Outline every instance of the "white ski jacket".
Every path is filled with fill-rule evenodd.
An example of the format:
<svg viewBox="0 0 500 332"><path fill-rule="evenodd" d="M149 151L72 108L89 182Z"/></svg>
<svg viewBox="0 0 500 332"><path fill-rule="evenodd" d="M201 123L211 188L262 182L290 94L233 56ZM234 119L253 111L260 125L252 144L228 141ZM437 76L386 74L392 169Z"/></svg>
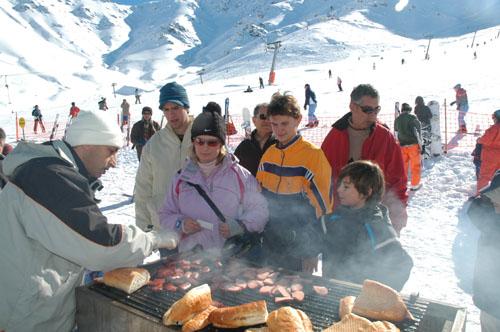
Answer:
<svg viewBox="0 0 500 332"><path fill-rule="evenodd" d="M181 141L169 124L154 135L151 138L144 147L136 177L134 193L136 220L137 225L143 230L147 230L149 225L152 225L154 229L159 229L160 225L158 212L162 206L167 192L170 187L170 183L175 174L180 170L189 153L192 144L191 139L192 118L190 122L182 141Z"/></svg>
<svg viewBox="0 0 500 332"><path fill-rule="evenodd" d="M89 184L90 178L83 164L71 147L62 141L55 141L50 144L19 143L15 150L8 155L3 164L5 173L10 180L0 193L0 267L0 331L71 331L74 327L76 306L75 288L82 284L84 268L96 271L105 271L120 267L139 265L153 250L153 235L143 232L134 225L128 226L108 224L95 202Z"/></svg>

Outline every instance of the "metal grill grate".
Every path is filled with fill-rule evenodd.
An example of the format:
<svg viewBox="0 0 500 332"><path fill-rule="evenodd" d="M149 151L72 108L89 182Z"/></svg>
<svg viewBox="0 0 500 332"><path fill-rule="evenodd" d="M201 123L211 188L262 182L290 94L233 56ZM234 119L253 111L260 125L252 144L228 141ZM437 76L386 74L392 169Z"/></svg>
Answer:
<svg viewBox="0 0 500 332"><path fill-rule="evenodd" d="M291 305L296 308L303 310L311 319L316 331L320 331L338 321L339 300L347 295L357 296L360 291L359 287L310 276L314 280L314 284L327 287L329 291L328 296L321 296L310 293L306 293L304 301L276 304L273 297L260 294L256 291L247 289L236 293L226 292L219 290L214 291L212 295L215 300L220 302L226 306L232 306L259 300L266 300L270 312L282 306ZM100 283L95 283L88 288L119 302L128 305L157 319L161 322L163 315L173 303L183 296L185 292L154 291L149 288L145 287L130 295L119 290ZM413 301L404 300L415 321L407 321L397 324L401 331L416 331L428 308L429 302L419 298ZM146 267L152 272L157 269L159 265ZM205 331L215 331L213 327L208 327Z"/></svg>

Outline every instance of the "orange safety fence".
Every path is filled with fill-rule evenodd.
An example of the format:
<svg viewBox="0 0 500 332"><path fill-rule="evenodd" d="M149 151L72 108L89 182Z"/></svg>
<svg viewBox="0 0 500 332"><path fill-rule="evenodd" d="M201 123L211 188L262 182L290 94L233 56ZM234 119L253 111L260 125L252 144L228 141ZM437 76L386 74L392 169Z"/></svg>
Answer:
<svg viewBox="0 0 500 332"><path fill-rule="evenodd" d="M457 147L474 149L477 138L481 136L493 123L491 115L472 112L467 112L465 119L467 124L468 134L457 133L459 128L458 123L458 111L444 107L440 107L440 124L441 140L444 152ZM304 138L320 147L324 139L330 130L332 124L338 120L341 116L317 116L319 123L318 127L302 130L301 133ZM40 127L36 135L34 131L34 119L27 119L24 130L24 139L40 143L49 140L54 126L54 119L44 121L45 127L45 133L41 132ZM235 135L228 136L227 141L227 145L233 149L244 139L243 119L241 115L230 115L237 131ZM378 115L379 120L383 123L393 132L393 127L395 118L394 114L382 113ZM53 139L62 139L64 134L68 118L63 119L59 118L58 125L54 133ZM23 133L17 120L16 125L17 140L23 139ZM304 128L307 123L306 117L305 117L299 128ZM117 115L117 121L120 125L121 116ZM130 123L130 129L135 122L135 121ZM124 128L124 139L126 134L126 128Z"/></svg>
<svg viewBox="0 0 500 332"><path fill-rule="evenodd" d="M472 112L467 112L465 119L469 133L458 133L458 111L447 109L440 107L440 123L441 141L445 152L459 146L465 148L474 148L476 143L477 138L484 134L485 130L490 127L493 123L491 115ZM301 131L302 136L309 141L321 147L322 142L331 129L332 124L336 122L341 116L317 116L319 123L318 127ZM235 148L244 137L244 130L242 127L243 120L241 116L233 115L232 119L238 132L236 135L229 136L227 142L230 147ZM378 115L379 121L383 123L394 133L394 122L395 118L394 114L383 113ZM305 118L299 128L304 128L307 123Z"/></svg>

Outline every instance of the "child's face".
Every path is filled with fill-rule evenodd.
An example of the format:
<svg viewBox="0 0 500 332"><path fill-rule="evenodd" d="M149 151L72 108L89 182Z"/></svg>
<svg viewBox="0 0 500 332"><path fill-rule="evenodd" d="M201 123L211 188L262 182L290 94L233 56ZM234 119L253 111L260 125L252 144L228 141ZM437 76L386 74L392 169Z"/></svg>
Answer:
<svg viewBox="0 0 500 332"><path fill-rule="evenodd" d="M356 209L364 206L366 202L366 196L358 192L351 180L349 176L345 176L342 180L337 190L341 206L342 205L354 208Z"/></svg>

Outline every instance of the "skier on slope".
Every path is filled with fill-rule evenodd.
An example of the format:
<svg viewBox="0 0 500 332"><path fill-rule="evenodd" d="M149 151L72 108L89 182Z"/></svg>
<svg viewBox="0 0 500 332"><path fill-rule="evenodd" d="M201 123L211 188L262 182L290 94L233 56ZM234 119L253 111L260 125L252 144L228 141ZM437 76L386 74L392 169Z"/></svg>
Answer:
<svg viewBox="0 0 500 332"><path fill-rule="evenodd" d="M305 90L305 97L304 110L307 110L309 107L308 114L308 123L305 127L312 128L318 126L319 121L315 115L315 111L317 107L317 101L316 96L314 92L311 88L309 84L305 84L304 88Z"/></svg>
<svg viewBox="0 0 500 332"><path fill-rule="evenodd" d="M457 84L453 87L456 93L456 100L451 103L450 102L450 106L457 105L458 117L458 122L459 128L458 133L467 133L466 123L465 120L465 116L469 109L467 93L465 89L461 87L461 84Z"/></svg>
<svg viewBox="0 0 500 332"><path fill-rule="evenodd" d="M80 111L79 107L76 106L74 101L73 103L72 101L70 111L69 116L70 114L71 119L73 119L78 116L78 114Z"/></svg>
<svg viewBox="0 0 500 332"><path fill-rule="evenodd" d="M416 116L410 114L412 109L410 105L406 103L403 103L401 109L401 113L395 121L394 124L394 129L397 133L398 138L403 158L403 163L406 176L408 173L409 165L411 170L411 183L410 190L418 190L421 186L420 180L421 176L421 159L420 155L421 147L421 125Z"/></svg>
<svg viewBox="0 0 500 332"><path fill-rule="evenodd" d="M36 135L37 133L38 126L39 124L41 128L43 133L45 133L45 127L42 118L43 117L40 109L38 105L35 105L33 110L32 111L32 115L34 118L34 126L33 130Z"/></svg>

